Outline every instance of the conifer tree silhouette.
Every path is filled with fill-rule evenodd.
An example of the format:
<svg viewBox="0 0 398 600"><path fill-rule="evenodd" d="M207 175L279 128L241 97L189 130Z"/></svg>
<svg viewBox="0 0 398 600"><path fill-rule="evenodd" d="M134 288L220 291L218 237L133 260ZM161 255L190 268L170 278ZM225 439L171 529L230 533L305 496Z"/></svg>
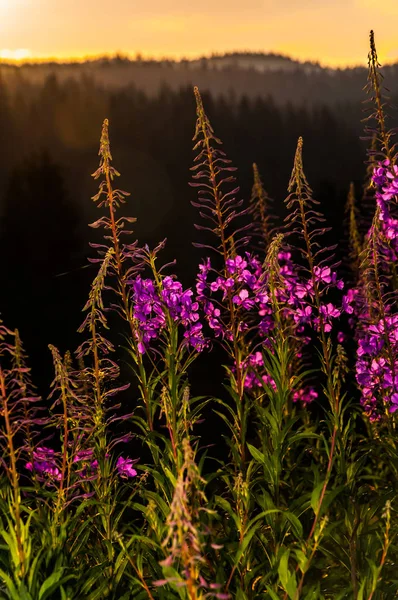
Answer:
<svg viewBox="0 0 398 600"><path fill-rule="evenodd" d="M68 348L78 324L78 313L80 306L76 298L77 294L75 271L84 261L79 253L81 244L77 232L79 220L76 208L66 194L63 175L59 166L54 163L47 152L43 152L14 169L9 178L5 193L3 214L0 223L0 270L1 276L0 311L6 319L20 329L28 351L39 364L42 358L40 348L47 355L46 345L50 342ZM37 351L31 352L34 347Z"/></svg>

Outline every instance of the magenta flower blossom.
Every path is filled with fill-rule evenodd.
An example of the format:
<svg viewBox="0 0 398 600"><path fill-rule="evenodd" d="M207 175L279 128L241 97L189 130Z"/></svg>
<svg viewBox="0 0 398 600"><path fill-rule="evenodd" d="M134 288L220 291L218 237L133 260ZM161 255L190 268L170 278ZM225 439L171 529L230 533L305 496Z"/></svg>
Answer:
<svg viewBox="0 0 398 600"><path fill-rule="evenodd" d="M77 452L73 460L74 463L84 461L86 461L92 458L94 453L93 449L88 448L90 449L81 450Z"/></svg>
<svg viewBox="0 0 398 600"><path fill-rule="evenodd" d="M276 391L276 384L270 375L266 373L261 373L264 369L263 355L259 350L250 355L241 363L241 367L246 371L244 382L244 388L248 390L255 388L260 388L264 385L268 385Z"/></svg>
<svg viewBox="0 0 398 600"><path fill-rule="evenodd" d="M137 345L139 353L144 354L153 341L158 339L167 324L167 315L184 328L184 343L200 353L207 345L202 332L202 326L199 322L198 301L194 301L192 289L184 290L181 283L171 276L167 276L162 280L160 292L152 279L143 279L138 275L134 280L129 282L132 286L133 315L136 320L138 332L137 337ZM201 273L200 288L203 294L206 287L206 266L203 266Z"/></svg>
<svg viewBox="0 0 398 600"><path fill-rule="evenodd" d="M315 266L314 269L314 273L316 281L326 283L331 283L332 281L332 277L331 268L326 266L324 267Z"/></svg>
<svg viewBox="0 0 398 600"><path fill-rule="evenodd" d="M246 289L242 289L238 294L233 296L233 301L235 305L241 306L246 309L249 310L253 307L255 303L254 299L249 298L249 291Z"/></svg>
<svg viewBox="0 0 398 600"><path fill-rule="evenodd" d="M318 396L318 394L313 387L309 386L302 388L294 392L293 397L293 402L297 402L299 401L303 403L305 405L310 403L314 401Z"/></svg>
<svg viewBox="0 0 398 600"><path fill-rule="evenodd" d="M390 413L393 413L397 411L398 409L398 392L394 392L391 396L391 400Z"/></svg>
<svg viewBox="0 0 398 600"><path fill-rule="evenodd" d="M341 311L335 307L331 302L326 304L321 304L320 309L320 313L322 316L322 324L324 332L330 332L332 329L332 319L339 317L341 313ZM313 320L319 330L321 327L321 319L317 317Z"/></svg>
<svg viewBox="0 0 398 600"><path fill-rule="evenodd" d="M341 331L340 330L337 334L337 342L341 344L343 344L344 343L346 339L346 335Z"/></svg>
<svg viewBox="0 0 398 600"><path fill-rule="evenodd" d="M384 412L386 406L390 412L395 412L398 408L397 402L398 386L398 315L394 314L369 325L365 325L358 340L356 368L356 380L362 394L361 403L371 420L378 420Z"/></svg>
<svg viewBox="0 0 398 600"><path fill-rule="evenodd" d="M60 480L61 478L61 473L57 465L55 450L45 447L39 447L33 451L33 462L28 462L24 465L26 469L32 472L34 471L39 480L44 480L47 478L51 479Z"/></svg>
<svg viewBox="0 0 398 600"><path fill-rule="evenodd" d="M298 324L304 324L309 323L311 322L312 314L312 306L308 305L303 308L297 308L293 315L294 321Z"/></svg>
<svg viewBox="0 0 398 600"><path fill-rule="evenodd" d="M128 458L126 459L120 456L117 461L116 465L118 472L121 477L126 479L131 478L137 476L137 471L133 467L134 461Z"/></svg>
<svg viewBox="0 0 398 600"><path fill-rule="evenodd" d="M379 218L381 223L382 231L385 237L391 244L390 250L392 260L397 260L398 246L398 220L391 215L390 206L392 199L396 204L398 197L398 169L397 165L391 165L388 159L379 164L374 170L372 180L376 187L376 201L379 208Z"/></svg>

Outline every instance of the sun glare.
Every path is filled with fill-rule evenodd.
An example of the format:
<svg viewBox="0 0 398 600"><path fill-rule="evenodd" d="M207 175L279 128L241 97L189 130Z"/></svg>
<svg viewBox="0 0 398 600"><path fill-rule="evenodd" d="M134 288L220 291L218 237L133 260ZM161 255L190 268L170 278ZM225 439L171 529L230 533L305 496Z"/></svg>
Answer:
<svg viewBox="0 0 398 600"><path fill-rule="evenodd" d="M17 61L23 60L31 58L32 54L29 49L21 48L16 49L0 49L0 59L6 60Z"/></svg>

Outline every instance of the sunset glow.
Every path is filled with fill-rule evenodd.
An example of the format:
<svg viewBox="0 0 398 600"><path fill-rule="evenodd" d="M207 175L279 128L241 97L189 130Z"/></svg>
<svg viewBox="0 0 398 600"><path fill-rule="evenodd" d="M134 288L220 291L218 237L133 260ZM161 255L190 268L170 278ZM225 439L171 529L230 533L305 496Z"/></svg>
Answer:
<svg viewBox="0 0 398 600"><path fill-rule="evenodd" d="M375 29L380 60L384 63L398 60L398 46L396 40L396 19L398 15L398 2L394 0L340 0L286 0L282 3L276 0L246 0L245 4L238 0L202 0L189 6L184 0L152 0L149 4L131 0L115 0L111 3L99 0L0 0L0 30L1 38L0 58L5 59L79 59L118 52L132 56L139 52L145 57L187 58L231 51L245 50L282 53L300 60L318 61L325 65L338 66L366 64L369 29Z"/></svg>

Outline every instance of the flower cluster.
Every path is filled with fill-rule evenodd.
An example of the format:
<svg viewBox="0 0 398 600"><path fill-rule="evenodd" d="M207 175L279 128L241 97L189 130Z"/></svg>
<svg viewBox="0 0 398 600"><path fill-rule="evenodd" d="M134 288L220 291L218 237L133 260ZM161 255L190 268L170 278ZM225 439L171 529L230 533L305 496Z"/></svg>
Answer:
<svg viewBox="0 0 398 600"><path fill-rule="evenodd" d="M382 230L387 240L391 242L391 249L393 253L392 260L397 260L398 240L398 219L394 218L391 213L391 199L397 200L398 196L398 166L394 165L390 165L389 159L386 159L374 169L372 180L376 188L376 201L379 208L379 216L382 226Z"/></svg>
<svg viewBox="0 0 398 600"><path fill-rule="evenodd" d="M306 325L311 327L318 331L322 329L326 332L332 331L333 320L341 316L341 309L337 308L331 302L325 303L320 302L319 313L314 309L315 287L316 285L320 297L324 295L330 287L335 287L341 291L344 286L343 280L337 278L337 274L330 266L320 265L314 266L313 276L309 273L307 277L299 276L298 271L293 262L291 252L280 252L278 258L281 264L280 274L283 278L285 289L280 290L280 300L286 303L286 311L290 314L297 326L296 333L303 334Z"/></svg>
<svg viewBox="0 0 398 600"><path fill-rule="evenodd" d="M141 354L145 353L152 341L158 339L162 331L166 327L168 315L175 322L184 328L184 340L187 345L200 353L206 345L202 330L202 325L199 321L198 302L193 301L193 290L183 290L181 283L171 276L165 276L158 287L152 279L143 279L139 274L131 283L132 289L133 315L137 324L138 349Z"/></svg>
<svg viewBox="0 0 398 600"><path fill-rule="evenodd" d="M294 265L291 253L285 250L277 253L276 271L271 284L270 275L271 266L262 263L248 252L226 260L225 271L222 275L213 269L209 257L199 268L196 287L197 294L196 299L203 309L208 324L215 336L228 341L232 340L233 334L226 304L226 299L236 312L239 332L247 331L251 325L262 338L262 347L268 346L268 338L275 326L275 312L273 301L277 301L281 317L288 323L291 331L301 344L306 344L310 339L306 334L308 326L318 331L322 328L326 332L331 332L334 319L339 317L342 311L330 302L320 303L318 312L315 301L315 286L320 297L332 286L342 290L343 283L329 266L322 265L315 266L313 275L302 272ZM275 383L266 371L261 350L248 355L242 362L240 366L244 373L244 389L251 390L261 387L265 384L275 388ZM295 393L294 400L309 404L318 394L311 388L305 388ZM348 312L353 293L349 292L344 303Z"/></svg>
<svg viewBox="0 0 398 600"><path fill-rule="evenodd" d="M392 413L398 410L398 314L387 317L368 327L359 338L358 343L356 370L356 379L362 395L361 403L371 420L378 420L386 408Z"/></svg>
<svg viewBox="0 0 398 600"><path fill-rule="evenodd" d="M241 363L241 367L246 373L244 381L244 388L248 390L255 388L260 388L264 385L269 386L276 390L276 384L270 375L266 374L259 375L259 371L264 370L264 362L262 352L257 351L250 355Z"/></svg>
<svg viewBox="0 0 398 600"><path fill-rule="evenodd" d="M42 446L33 451L33 460L26 463L25 468L34 473L37 479L42 482L52 482L61 480L62 475L59 466L60 455L52 449ZM79 450L75 455L72 462L77 465L76 474L80 479L92 479L97 476L99 465L98 460L94 458L94 451L91 447L83 450ZM135 477L138 472L132 467L136 461L128 458L124 458L120 456L117 461L116 466L116 470L119 476L125 479ZM105 458L110 458L108 452Z"/></svg>
<svg viewBox="0 0 398 600"><path fill-rule="evenodd" d="M256 351L247 357L241 364L241 368L245 372L244 387L247 390L251 390L265 386L268 386L276 392L277 387L274 380L269 374L263 373L265 367L263 355L260 351ZM307 386L293 392L293 402L300 402L304 404L308 404L314 401L318 396L318 394L313 387Z"/></svg>
<svg viewBox="0 0 398 600"><path fill-rule="evenodd" d="M56 454L54 450L46 447L39 447L33 451L33 460L26 463L25 467L30 471L35 473L36 478L40 481L44 481L61 480L61 473L58 467Z"/></svg>
<svg viewBox="0 0 398 600"><path fill-rule="evenodd" d="M93 479L97 477L99 464L97 459L94 458L94 450L90 448L81 450L76 453L73 460L73 463L78 463L78 469L75 473L82 479ZM107 453L106 458L110 455Z"/></svg>
<svg viewBox="0 0 398 600"><path fill-rule="evenodd" d="M307 386L295 391L293 395L293 402L300 402L306 405L314 401L318 396L318 394L312 386Z"/></svg>
<svg viewBox="0 0 398 600"><path fill-rule="evenodd" d="M257 258L246 252L244 257L239 255L226 261L226 276L221 276L212 269L209 257L199 268L200 272L197 277L197 301L202 305L206 319L215 336L231 339L232 333L222 317L222 306L228 295L235 307L251 312L259 317L257 327L260 334L264 337L270 333L274 326L273 312L267 265L262 265ZM315 266L314 271L314 278L299 275L293 263L291 253L284 251L278 254L279 265L278 284L275 290L276 298L283 314L295 324L295 334L303 334L305 325L309 325L319 332L321 325L326 332L331 331L333 319L340 316L341 310L330 303L320 304L320 315L314 311L314 280L322 293L332 286L342 289L343 283L329 266ZM221 300L213 300L212 295L217 292L222 292ZM240 323L241 330L247 328L247 318ZM214 281L209 281L209 274L213 271L216 275Z"/></svg>

